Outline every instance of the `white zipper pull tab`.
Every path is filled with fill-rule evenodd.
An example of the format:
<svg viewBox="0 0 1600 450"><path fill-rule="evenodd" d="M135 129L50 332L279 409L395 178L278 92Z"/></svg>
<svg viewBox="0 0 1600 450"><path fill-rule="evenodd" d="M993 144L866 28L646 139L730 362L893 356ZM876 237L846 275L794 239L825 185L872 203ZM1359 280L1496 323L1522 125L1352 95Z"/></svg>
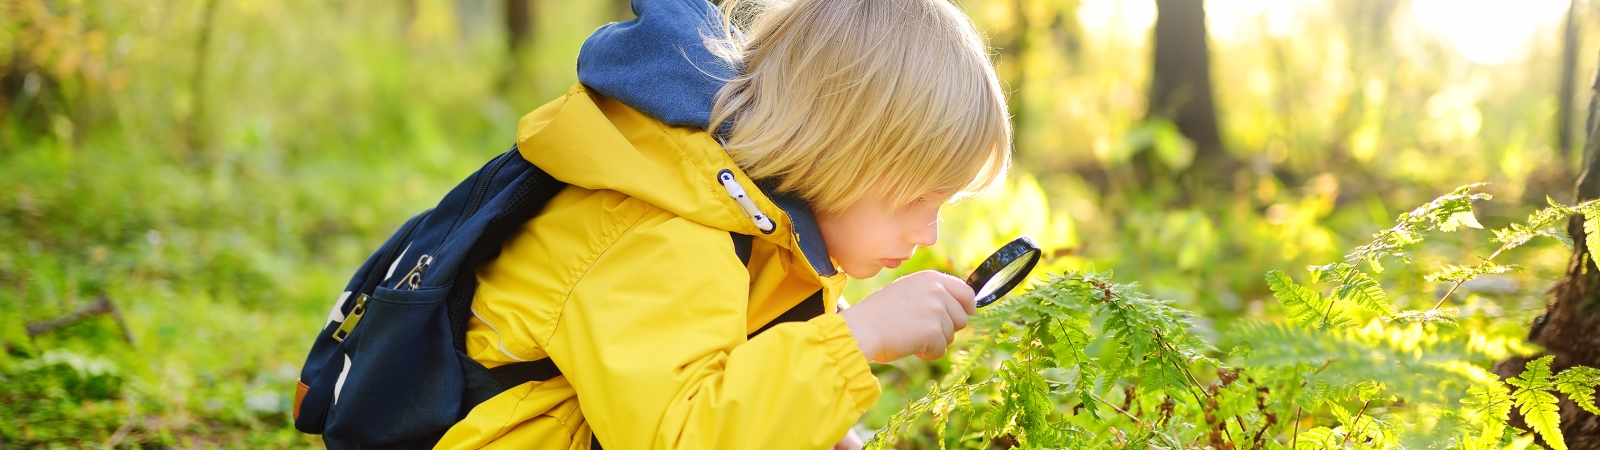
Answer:
<svg viewBox="0 0 1600 450"><path fill-rule="evenodd" d="M718 173L718 179L729 194L749 217L759 230L766 234L774 231L776 227L774 222L759 210L742 186L738 182L731 170L725 169Z"/></svg>

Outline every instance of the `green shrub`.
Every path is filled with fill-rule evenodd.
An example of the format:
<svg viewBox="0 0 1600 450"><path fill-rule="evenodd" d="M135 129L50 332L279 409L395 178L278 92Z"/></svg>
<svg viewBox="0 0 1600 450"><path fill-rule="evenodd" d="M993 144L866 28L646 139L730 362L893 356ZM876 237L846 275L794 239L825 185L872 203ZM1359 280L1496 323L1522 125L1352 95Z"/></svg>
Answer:
<svg viewBox="0 0 1600 450"><path fill-rule="evenodd" d="M1443 307L1462 284L1481 275L1515 270L1492 259L1539 236L1564 237L1560 226L1572 214L1600 214L1600 204L1590 202L1573 207L1553 203L1524 222L1494 232L1501 249L1473 265L1447 265L1425 279L1450 285L1431 308L1395 311L1390 295L1373 276L1387 264L1412 262L1405 251L1430 233L1481 227L1472 213L1473 202L1490 198L1471 184L1400 216L1396 224L1334 263L1308 267L1310 287L1277 270L1267 273L1267 284L1284 309L1283 318L1243 320L1221 333L1223 341L1238 343L1225 352L1215 348L1193 330L1193 314L1094 270L1052 274L1029 291L982 311L971 323L977 331L939 383L896 415L868 446L883 449L912 431L919 421L928 420L941 447L986 448L994 445L1030 448L1461 448L1500 448L1516 440L1534 437L1507 425L1509 411L1514 407L1552 448L1563 449L1556 411L1558 391L1591 411L1600 370L1580 366L1552 374L1549 357L1533 360L1519 377L1505 381L1486 370L1493 361L1531 350L1516 340L1487 332L1478 325L1464 326L1459 310ZM1589 240L1600 237L1590 226Z"/></svg>

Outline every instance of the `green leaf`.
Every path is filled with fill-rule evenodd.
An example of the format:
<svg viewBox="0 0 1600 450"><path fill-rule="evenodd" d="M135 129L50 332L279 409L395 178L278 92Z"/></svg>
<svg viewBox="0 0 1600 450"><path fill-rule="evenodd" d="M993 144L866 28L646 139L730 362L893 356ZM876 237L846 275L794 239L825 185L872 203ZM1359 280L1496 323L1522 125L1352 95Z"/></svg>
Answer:
<svg viewBox="0 0 1600 450"><path fill-rule="evenodd" d="M1393 314L1394 310L1386 294L1377 281L1365 273L1356 270L1352 267L1340 264L1350 273L1339 278L1350 280L1333 291L1333 301L1349 300L1370 311L1385 315Z"/></svg>
<svg viewBox="0 0 1600 450"><path fill-rule="evenodd" d="M1446 221L1439 226L1440 230L1447 232L1453 232L1460 226L1478 229L1482 229L1484 227L1479 223L1470 209L1466 211L1456 212L1451 214Z"/></svg>
<svg viewBox="0 0 1600 450"><path fill-rule="evenodd" d="M1344 328L1352 325L1351 319L1344 317L1332 308L1332 301L1324 297L1319 293L1296 283L1287 275L1280 271L1274 270L1267 273L1266 279L1273 294L1287 308L1290 319L1302 327L1321 329L1329 327Z"/></svg>
<svg viewBox="0 0 1600 450"><path fill-rule="evenodd" d="M1460 324L1454 317L1460 312L1454 308L1440 308L1429 310L1409 310L1399 312L1384 318L1386 320L1403 324L1412 323L1435 324L1445 326L1452 328L1458 328Z"/></svg>
<svg viewBox="0 0 1600 450"><path fill-rule="evenodd" d="M1517 265L1501 265L1486 260L1475 266L1460 266L1448 264L1436 272L1428 275L1423 278L1429 282L1445 281L1450 282L1464 282L1485 274L1501 274L1522 269Z"/></svg>
<svg viewBox="0 0 1600 450"><path fill-rule="evenodd" d="M1525 371L1516 378L1506 381L1519 388L1512 396L1514 403L1531 428L1540 435L1556 450L1567 450L1559 426L1560 416L1557 404L1558 400L1550 391L1553 387L1550 378L1551 374L1550 365L1554 356L1546 356L1527 363Z"/></svg>
<svg viewBox="0 0 1600 450"><path fill-rule="evenodd" d="M1508 390L1503 383L1497 381L1488 385L1481 385L1469 387L1467 391L1468 396L1459 401L1478 414L1481 421L1481 431L1480 435L1486 442L1499 442L1505 434L1509 413L1512 403Z"/></svg>
<svg viewBox="0 0 1600 450"><path fill-rule="evenodd" d="M1331 429L1319 426L1300 433L1293 445L1296 450L1319 450L1339 447L1341 443L1342 434L1337 434Z"/></svg>
<svg viewBox="0 0 1600 450"><path fill-rule="evenodd" d="M1583 409L1594 414L1600 414L1600 408L1597 408L1595 401L1595 387L1600 384L1600 369L1583 366L1575 366L1555 376L1556 389L1565 394Z"/></svg>
<svg viewBox="0 0 1600 450"><path fill-rule="evenodd" d="M1584 221L1583 228L1585 236L1585 241L1586 249L1594 262L1600 266L1600 255L1597 255L1597 251L1600 251L1600 213L1586 211L1583 213Z"/></svg>
<svg viewBox="0 0 1600 450"><path fill-rule="evenodd" d="M1538 230L1535 234L1538 236L1548 237L1553 238L1564 244L1569 249L1575 249L1574 241L1564 228L1556 227L1548 227Z"/></svg>

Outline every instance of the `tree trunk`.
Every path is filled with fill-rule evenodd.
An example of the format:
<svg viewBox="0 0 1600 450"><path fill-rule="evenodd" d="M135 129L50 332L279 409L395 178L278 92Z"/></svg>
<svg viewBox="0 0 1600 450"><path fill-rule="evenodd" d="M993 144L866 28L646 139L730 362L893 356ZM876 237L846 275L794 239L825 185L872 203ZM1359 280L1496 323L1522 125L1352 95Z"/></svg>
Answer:
<svg viewBox="0 0 1600 450"><path fill-rule="evenodd" d="M1528 340L1545 347L1547 354L1556 356L1551 369L1558 371L1577 365L1600 367L1600 316L1600 272L1589 253L1600 249L1588 249L1585 244L1582 215L1575 215L1569 221L1567 231L1574 241L1574 249L1566 274L1550 291L1551 299L1544 314L1535 320L1530 330ZM1588 137L1584 150L1582 171L1576 186L1576 201L1580 202L1600 198L1600 139L1594 139L1597 131L1596 107L1600 97L1600 71L1590 86L1594 94L1589 103ZM1600 418L1581 410L1570 399L1562 398L1560 410L1562 432L1570 449L1600 449ZM1520 374L1529 358L1516 358L1496 364L1493 372L1507 378Z"/></svg>
<svg viewBox="0 0 1600 450"><path fill-rule="evenodd" d="M516 58L531 36L532 26L531 0L505 0L505 22L507 33L507 46L508 52L512 58Z"/></svg>
<svg viewBox="0 0 1600 450"><path fill-rule="evenodd" d="M1564 167L1571 162L1572 134L1572 99L1575 94L1575 74L1579 42L1576 23L1577 4L1579 0L1569 0L1569 9L1566 17L1563 50L1563 63L1560 75L1560 90L1558 96L1557 135L1560 159L1560 165Z"/></svg>
<svg viewBox="0 0 1600 450"><path fill-rule="evenodd" d="M1192 170L1206 172L1202 174L1225 180L1231 177L1231 170L1235 165L1223 147L1219 135L1211 83L1205 15L1202 0L1156 0L1157 17L1154 27L1152 76L1150 86L1148 117L1159 117L1170 121L1188 138L1194 142L1196 151Z"/></svg>
<svg viewBox="0 0 1600 450"><path fill-rule="evenodd" d="M217 0L208 0L204 3L198 37L193 52L194 56L190 82L191 105L187 115L180 124L185 138L185 147L191 163L197 166L208 166L211 162L208 153L206 140L207 134L206 97L205 92L207 60L217 6Z"/></svg>
<svg viewBox="0 0 1600 450"><path fill-rule="evenodd" d="M503 93L514 83L523 77L523 51L532 38L534 17L533 12L534 7L533 0L504 0L504 16L506 31L507 58L508 62L505 70L501 75L498 86Z"/></svg>

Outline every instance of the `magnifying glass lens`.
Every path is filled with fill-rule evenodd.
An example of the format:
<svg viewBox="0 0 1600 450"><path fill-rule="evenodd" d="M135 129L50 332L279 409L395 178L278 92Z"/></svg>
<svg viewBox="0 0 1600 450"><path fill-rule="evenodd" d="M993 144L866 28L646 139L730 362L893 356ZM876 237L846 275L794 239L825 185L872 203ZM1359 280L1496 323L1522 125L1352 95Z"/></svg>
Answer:
<svg viewBox="0 0 1600 450"><path fill-rule="evenodd" d="M992 295L997 291L1005 287L1008 282L1028 275L1023 271L1030 266L1036 261L1026 258L1019 258L1010 262L985 283L975 296L980 299L986 298Z"/></svg>
<svg viewBox="0 0 1600 450"><path fill-rule="evenodd" d="M976 291L976 307L983 307L993 303L1005 295L1025 280L1042 256L1040 249L1032 240L1026 237L1020 237L1003 246L982 263L966 280L967 284Z"/></svg>

